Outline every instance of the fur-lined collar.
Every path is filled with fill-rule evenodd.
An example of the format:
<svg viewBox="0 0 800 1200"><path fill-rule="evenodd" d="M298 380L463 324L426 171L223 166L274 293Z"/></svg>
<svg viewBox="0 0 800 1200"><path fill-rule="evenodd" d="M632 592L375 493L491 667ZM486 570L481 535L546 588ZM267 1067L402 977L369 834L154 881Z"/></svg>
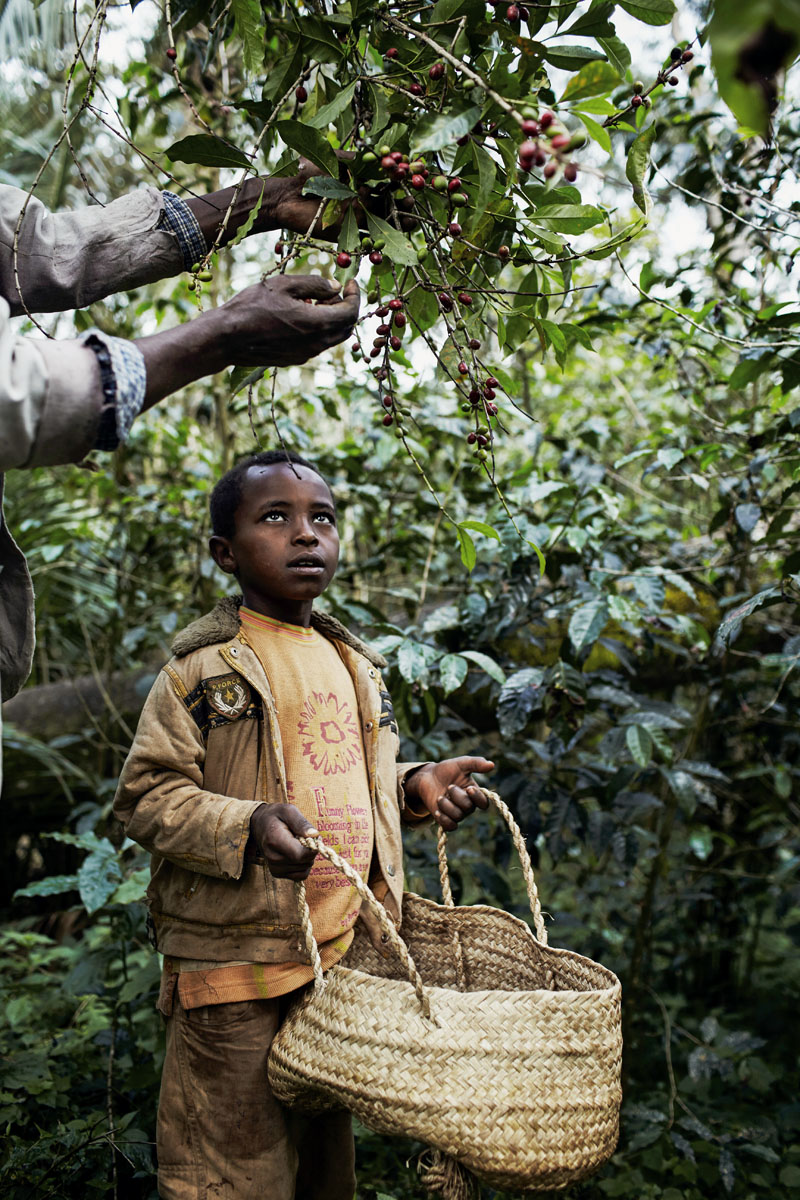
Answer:
<svg viewBox="0 0 800 1200"><path fill-rule="evenodd" d="M221 599L212 611L197 619L174 637L171 650L176 657L184 657L195 650L221 642L229 641L238 635L240 625L238 612L242 596L229 596ZM328 638L341 641L365 657L376 667L385 668L386 660L347 630L338 620L323 611L312 611L311 626Z"/></svg>

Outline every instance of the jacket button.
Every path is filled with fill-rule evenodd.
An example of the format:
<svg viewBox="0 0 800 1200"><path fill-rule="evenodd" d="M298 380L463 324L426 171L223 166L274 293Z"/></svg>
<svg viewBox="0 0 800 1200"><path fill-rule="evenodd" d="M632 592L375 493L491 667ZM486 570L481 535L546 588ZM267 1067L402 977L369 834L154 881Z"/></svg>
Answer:
<svg viewBox="0 0 800 1200"><path fill-rule="evenodd" d="M383 932L384 933L381 933L380 939L382 943L387 943L389 939L389 935L387 933Z"/></svg>
<svg viewBox="0 0 800 1200"><path fill-rule="evenodd" d="M371 678L374 678L376 674L375 670L371 667L368 672L368 673Z"/></svg>
<svg viewBox="0 0 800 1200"><path fill-rule="evenodd" d="M231 647L230 652L232 656L237 657L238 655L238 649L235 647Z"/></svg>
<svg viewBox="0 0 800 1200"><path fill-rule="evenodd" d="M371 731L373 727L373 722L371 721L367 721L365 725L365 729L368 731Z"/></svg>
<svg viewBox="0 0 800 1200"><path fill-rule="evenodd" d="M388 863L386 869L387 873L390 877L394 877L395 873L395 868L393 863Z"/></svg>

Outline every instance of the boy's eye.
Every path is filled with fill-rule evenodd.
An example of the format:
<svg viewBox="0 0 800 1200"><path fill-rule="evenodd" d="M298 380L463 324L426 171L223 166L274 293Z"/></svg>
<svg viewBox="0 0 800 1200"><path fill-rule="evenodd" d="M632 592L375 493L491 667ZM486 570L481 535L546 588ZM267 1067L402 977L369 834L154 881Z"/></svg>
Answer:
<svg viewBox="0 0 800 1200"><path fill-rule="evenodd" d="M326 523L335 524L335 519L333 514L325 512L320 512L314 515L314 520L320 520Z"/></svg>
<svg viewBox="0 0 800 1200"><path fill-rule="evenodd" d="M262 518L265 521L274 523L284 519L285 514L278 510L274 510L264 514Z"/></svg>

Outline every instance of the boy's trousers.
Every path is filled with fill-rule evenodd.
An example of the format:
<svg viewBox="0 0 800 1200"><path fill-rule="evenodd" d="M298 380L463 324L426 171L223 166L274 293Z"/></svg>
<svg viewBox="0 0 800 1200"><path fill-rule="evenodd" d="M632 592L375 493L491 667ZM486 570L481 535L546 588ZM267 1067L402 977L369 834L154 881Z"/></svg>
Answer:
<svg viewBox="0 0 800 1200"><path fill-rule="evenodd" d="M167 1022L167 1042L158 1115L158 1181L160 1200L352 1200L355 1194L354 1147L349 1113L337 1112L304 1118L281 1107L270 1092L267 1073L268 1052L287 1005L279 999L244 1001L183 1010L175 994L173 1011Z"/></svg>

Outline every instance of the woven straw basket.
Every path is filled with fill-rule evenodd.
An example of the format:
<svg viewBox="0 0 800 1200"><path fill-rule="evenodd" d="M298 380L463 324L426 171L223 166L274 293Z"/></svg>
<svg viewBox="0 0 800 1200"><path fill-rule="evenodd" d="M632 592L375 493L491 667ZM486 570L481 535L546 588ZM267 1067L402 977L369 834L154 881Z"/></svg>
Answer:
<svg viewBox="0 0 800 1200"><path fill-rule="evenodd" d="M354 870L317 838L302 839L345 872L379 920L391 953L384 959L364 934L358 934L344 960L322 975L302 886L298 886L316 982L289 1014L273 1044L269 1064L270 1085L281 1103L311 1111L343 1106L375 1132L417 1138L431 1148L422 1175L427 1187L452 1200L474 1194L476 1178L500 1190L537 1191L562 1188L590 1174L613 1153L618 1137L621 1043L619 981L608 969L573 952L549 947L531 866L523 838L506 805L494 793L486 793L509 823L526 881L536 934L521 919L486 906L454 907L447 874L444 833L439 834L444 906L407 893L400 932Z"/></svg>

